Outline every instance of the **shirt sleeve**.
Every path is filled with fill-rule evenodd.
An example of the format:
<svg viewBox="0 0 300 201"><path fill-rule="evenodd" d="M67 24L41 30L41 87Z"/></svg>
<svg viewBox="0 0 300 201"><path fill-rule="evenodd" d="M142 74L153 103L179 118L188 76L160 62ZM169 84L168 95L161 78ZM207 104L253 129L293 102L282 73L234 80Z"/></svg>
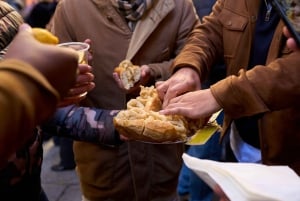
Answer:
<svg viewBox="0 0 300 201"><path fill-rule="evenodd" d="M120 111L116 110L106 110L102 109L85 107L80 107L75 105L71 105L66 107L58 109L53 117L45 124L41 127L43 132L45 132L51 135L56 135L64 137L68 137L74 139L74 140L90 142L110 146L115 146L120 144L121 142L119 135L116 131L113 124L113 117Z"/></svg>

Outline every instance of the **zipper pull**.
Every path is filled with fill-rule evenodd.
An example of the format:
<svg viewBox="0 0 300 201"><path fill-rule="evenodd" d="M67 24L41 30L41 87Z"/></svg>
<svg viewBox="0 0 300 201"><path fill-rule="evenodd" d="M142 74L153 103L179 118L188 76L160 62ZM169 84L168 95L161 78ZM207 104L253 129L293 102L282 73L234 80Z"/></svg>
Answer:
<svg viewBox="0 0 300 201"><path fill-rule="evenodd" d="M265 21L269 21L272 9L272 5L269 3L267 5L267 11L265 17Z"/></svg>

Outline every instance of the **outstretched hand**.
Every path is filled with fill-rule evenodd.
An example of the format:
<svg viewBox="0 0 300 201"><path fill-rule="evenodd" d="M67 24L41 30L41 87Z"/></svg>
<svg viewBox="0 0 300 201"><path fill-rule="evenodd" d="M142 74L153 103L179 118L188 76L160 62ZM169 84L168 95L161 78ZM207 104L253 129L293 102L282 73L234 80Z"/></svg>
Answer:
<svg viewBox="0 0 300 201"><path fill-rule="evenodd" d="M159 112L162 114L169 115L173 115L178 114L193 119L197 119L210 116L214 113L220 110L221 108L212 94L210 89L207 89L203 90L199 90L192 92L187 93L172 99L169 103L164 109Z"/></svg>
<svg viewBox="0 0 300 201"><path fill-rule="evenodd" d="M198 73L193 69L191 68L181 68L172 75L167 81L157 82L156 84L156 88L158 92L158 94L161 100L163 100L163 108L167 107L170 101L174 98L183 94L187 92L193 91L201 89L200 80Z"/></svg>
<svg viewBox="0 0 300 201"><path fill-rule="evenodd" d="M78 60L78 55L74 50L70 50L65 48L60 48L53 45L42 44L35 39L33 35L32 30L30 26L26 24L22 24L19 29L19 32L9 46L6 54L3 59L15 59L20 60L29 64L45 76L45 77L53 87L57 90L61 97L65 96L70 88L75 84L77 74ZM26 47L27 51L24 51L24 47Z"/></svg>

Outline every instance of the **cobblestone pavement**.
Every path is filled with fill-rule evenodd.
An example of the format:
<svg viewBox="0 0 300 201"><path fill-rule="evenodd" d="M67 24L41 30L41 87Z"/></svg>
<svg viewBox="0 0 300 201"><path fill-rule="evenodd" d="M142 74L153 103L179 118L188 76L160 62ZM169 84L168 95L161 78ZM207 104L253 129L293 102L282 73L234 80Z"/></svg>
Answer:
<svg viewBox="0 0 300 201"><path fill-rule="evenodd" d="M43 162L41 179L42 181L42 185L48 197L49 201L81 201L81 195L78 177L77 176L75 170L65 171L59 172L55 172L51 170L51 165L59 163L59 147L55 146L51 138L50 140L44 143L44 157Z"/></svg>

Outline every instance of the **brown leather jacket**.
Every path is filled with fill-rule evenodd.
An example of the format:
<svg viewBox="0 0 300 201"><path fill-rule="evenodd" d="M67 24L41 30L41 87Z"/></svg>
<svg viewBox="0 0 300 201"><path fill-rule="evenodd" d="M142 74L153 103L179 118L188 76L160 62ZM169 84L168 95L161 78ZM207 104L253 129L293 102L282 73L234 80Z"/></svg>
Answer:
<svg viewBox="0 0 300 201"><path fill-rule="evenodd" d="M227 78L220 81L211 87L212 93L225 112L224 129L223 135L227 131L228 127L233 119L258 114L263 114L259 121L259 128L262 156L263 163L270 165L288 165L300 175L300 109L299 105L300 93L300 58L299 53L293 53L285 47L285 42L282 34L283 22L279 23L275 31L268 53L266 67L257 66L251 70L245 71L248 65L256 18L261 0L218 0L213 9L213 14L204 19L204 24L195 29L183 51L177 58L173 67L173 70L182 66L183 63L193 67L198 70L203 80L213 61L220 57L224 56L227 69ZM190 49L195 53L191 53ZM201 40L194 40L198 38Z"/></svg>

